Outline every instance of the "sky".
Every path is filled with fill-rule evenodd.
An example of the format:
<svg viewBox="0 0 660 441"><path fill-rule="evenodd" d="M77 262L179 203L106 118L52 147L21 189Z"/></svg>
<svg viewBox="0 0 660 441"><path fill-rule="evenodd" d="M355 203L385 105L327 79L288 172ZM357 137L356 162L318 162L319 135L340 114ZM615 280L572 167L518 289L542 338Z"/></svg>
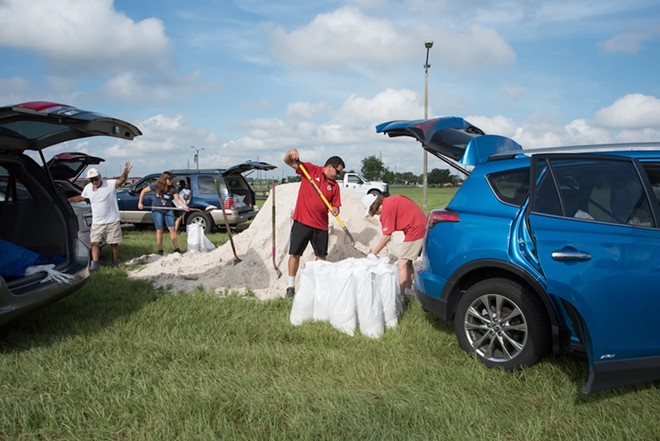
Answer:
<svg viewBox="0 0 660 441"><path fill-rule="evenodd" d="M133 141L96 137L51 147L45 152L46 158L63 151L81 151L107 159L99 168L104 176L117 176L127 160L133 165L132 177L171 169L196 167L194 156L198 151L200 168L224 168L249 160L266 161L279 167L259 177L276 179L294 174L281 160L288 149L297 148L303 161L323 164L329 156L340 155L349 170L360 170L363 158L376 155L390 171L423 173L423 148L410 137L392 139L374 131L377 123L425 118L425 84L428 77L428 116L460 116L489 133L511 137L526 148L633 141L660 141L660 3L655 0L315 0L139 0L0 0L0 106L42 100L67 104L131 122L144 133ZM428 170L446 167L437 158L429 157ZM429 69L425 69L426 41L434 41L429 53Z"/></svg>

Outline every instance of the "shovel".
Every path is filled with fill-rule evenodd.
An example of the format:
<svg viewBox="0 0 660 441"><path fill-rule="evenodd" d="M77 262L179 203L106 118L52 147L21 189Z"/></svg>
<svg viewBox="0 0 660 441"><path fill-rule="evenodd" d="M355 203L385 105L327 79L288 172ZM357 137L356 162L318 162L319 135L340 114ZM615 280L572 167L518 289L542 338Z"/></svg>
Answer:
<svg viewBox="0 0 660 441"><path fill-rule="evenodd" d="M220 205L227 233L231 246L234 257L234 264L241 262L241 259L238 257L233 240L229 223L226 214L223 201L222 202L221 192L219 187L219 183L217 179L214 179L214 186L218 195Z"/></svg>
<svg viewBox="0 0 660 441"><path fill-rule="evenodd" d="M327 207L330 212L332 212L332 207L326 198L311 177L306 169L303 164L298 161L297 165L302 171L306 178L312 185ZM352 244L355 245L355 241L353 237L339 216L340 215L333 215L341 227L347 235Z"/></svg>
<svg viewBox="0 0 660 441"><path fill-rule="evenodd" d="M276 208L275 191L276 183L273 179L272 186L271 194L272 200L272 262L278 278L282 277L282 272L278 267L276 263Z"/></svg>
<svg viewBox="0 0 660 441"><path fill-rule="evenodd" d="M200 210L202 209L188 207L188 209L184 208L176 207L165 207L151 206L153 207L149 207L153 210L165 210L180 211L201 212L204 210ZM214 209L213 206L209 206L204 211L209 211Z"/></svg>

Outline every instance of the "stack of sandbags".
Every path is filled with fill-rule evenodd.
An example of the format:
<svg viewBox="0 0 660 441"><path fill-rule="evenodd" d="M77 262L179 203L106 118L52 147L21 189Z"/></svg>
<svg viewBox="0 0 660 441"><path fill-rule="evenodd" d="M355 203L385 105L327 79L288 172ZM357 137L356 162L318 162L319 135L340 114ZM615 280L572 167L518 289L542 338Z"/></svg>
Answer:
<svg viewBox="0 0 660 441"><path fill-rule="evenodd" d="M402 301L399 293L396 267L385 258L380 259L373 256L365 258L349 258L338 262L316 261L308 262L300 272L300 287L294 299L290 315L290 323L297 326L308 320L327 321L335 328L353 337L357 326L361 333L371 338L380 338L386 328L390 329L397 326L399 316L402 310Z"/></svg>

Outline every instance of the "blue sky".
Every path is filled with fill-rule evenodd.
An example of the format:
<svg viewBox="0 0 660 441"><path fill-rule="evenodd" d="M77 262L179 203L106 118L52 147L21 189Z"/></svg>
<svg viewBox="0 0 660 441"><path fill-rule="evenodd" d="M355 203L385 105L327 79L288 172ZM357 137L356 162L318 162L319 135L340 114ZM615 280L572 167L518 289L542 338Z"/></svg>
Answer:
<svg viewBox="0 0 660 441"><path fill-rule="evenodd" d="M257 159L277 165L273 178L292 174L281 158L290 147L299 149L302 159L322 164L329 155L342 155L349 169L360 170L362 158L376 154L391 171L422 173L423 150L413 139L391 139L375 133L375 124L395 119L418 119L424 117L424 41L431 40L429 79L429 116L461 116L487 132L511 137L526 147L636 141L660 141L660 4L652 0L414 0L404 1L368 0L279 0L207 0L183 2L168 0L0 0L0 104L6 105L35 100L56 101L131 121L145 134L132 142L92 138L47 150L46 157L63 150L78 150L107 158L100 171L106 176L118 175L125 160L132 161L134 176L176 168L194 167L194 147L200 149L200 167L222 167ZM430 156L429 170L444 165Z"/></svg>

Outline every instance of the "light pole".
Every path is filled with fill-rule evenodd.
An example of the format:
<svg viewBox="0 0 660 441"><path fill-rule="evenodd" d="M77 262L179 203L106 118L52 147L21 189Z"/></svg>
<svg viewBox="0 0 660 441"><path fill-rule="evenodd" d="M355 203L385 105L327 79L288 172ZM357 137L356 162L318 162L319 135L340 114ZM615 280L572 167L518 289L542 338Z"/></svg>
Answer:
<svg viewBox="0 0 660 441"><path fill-rule="evenodd" d="M194 160L196 165L196 169L199 170L199 152L205 149L203 148L197 148L193 146L190 147L195 150Z"/></svg>
<svg viewBox="0 0 660 441"><path fill-rule="evenodd" d="M431 67L429 63L429 52L433 45L433 41L425 41L426 55L426 60L424 65L425 73L425 78L424 119L428 119L428 69ZM426 149L423 150L423 199L422 204L424 209L428 208L427 207L428 183L428 153Z"/></svg>

